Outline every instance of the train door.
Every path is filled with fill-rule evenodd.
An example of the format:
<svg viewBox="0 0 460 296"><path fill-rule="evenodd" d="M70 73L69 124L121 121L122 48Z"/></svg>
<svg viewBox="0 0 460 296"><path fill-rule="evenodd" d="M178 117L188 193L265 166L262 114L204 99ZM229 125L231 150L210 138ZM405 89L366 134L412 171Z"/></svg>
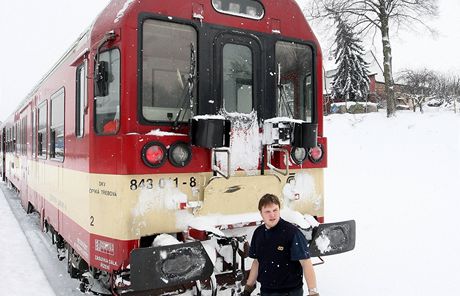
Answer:
<svg viewBox="0 0 460 296"><path fill-rule="evenodd" d="M18 148L17 153L19 160L19 170L20 182L19 186L21 201L24 209L28 209L28 205L29 201L28 196L28 159L27 155L28 141L28 117L30 105L21 113L18 129L18 140L17 138Z"/></svg>
<svg viewBox="0 0 460 296"><path fill-rule="evenodd" d="M215 58L214 62L218 75L215 75L216 97L222 100L221 105L226 112L235 112L243 114L248 114L255 110L259 115L263 108L261 96L262 83L261 78L261 46L258 39L242 34L237 34L225 32L217 36L215 44Z"/></svg>
<svg viewBox="0 0 460 296"><path fill-rule="evenodd" d="M264 86L261 77L263 72L262 51L261 42L254 36L242 33L222 32L215 40L215 53L214 64L216 72L214 83L217 92L215 96L220 102L223 114L231 123L230 150L228 160L231 171L242 170L256 172L260 166L261 158L259 123L264 113L265 104L262 97ZM225 164L227 160L221 160L219 155L216 160Z"/></svg>

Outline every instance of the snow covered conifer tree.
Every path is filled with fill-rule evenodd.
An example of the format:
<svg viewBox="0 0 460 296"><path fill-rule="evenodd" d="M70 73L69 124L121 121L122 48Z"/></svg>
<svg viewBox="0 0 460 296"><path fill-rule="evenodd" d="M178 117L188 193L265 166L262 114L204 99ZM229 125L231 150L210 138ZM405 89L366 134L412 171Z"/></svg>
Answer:
<svg viewBox="0 0 460 296"><path fill-rule="evenodd" d="M369 91L369 79L368 64L363 60L364 50L360 43L362 42L356 37L351 26L338 16L336 18L337 28L335 44L336 44L336 48L334 52L334 57L338 66L337 71L333 78L332 95L333 99L341 99L347 101L366 101Z"/></svg>

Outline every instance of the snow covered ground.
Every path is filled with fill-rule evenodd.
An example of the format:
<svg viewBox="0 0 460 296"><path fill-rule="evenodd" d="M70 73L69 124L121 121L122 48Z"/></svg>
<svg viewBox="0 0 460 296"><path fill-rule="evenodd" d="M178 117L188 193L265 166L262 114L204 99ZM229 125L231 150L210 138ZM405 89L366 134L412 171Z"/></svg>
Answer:
<svg viewBox="0 0 460 296"><path fill-rule="evenodd" d="M24 296L28 295L43 296L48 296L55 295L46 278L18 222L13 215L7 202L0 189L0 278L2 282L2 286L0 289L0 295Z"/></svg>
<svg viewBox="0 0 460 296"><path fill-rule="evenodd" d="M460 114L439 110L428 110L423 114L404 111L397 112L397 117L388 119L384 112L360 115L332 115L325 118L325 133L328 137L329 166L326 172L326 220L330 222L353 219L357 221L357 239L355 251L325 258L327 263L316 267L319 289L322 296L357 296L402 295L406 296L441 295L456 295L460 289L460 255L456 248L460 245L460 232L457 227L460 208L459 188L460 172ZM35 257L0 191L0 277L2 281L1 295L54 295Z"/></svg>
<svg viewBox="0 0 460 296"><path fill-rule="evenodd" d="M460 288L460 255L457 248L460 243L458 215L460 208L459 182L460 178L460 115L426 108L425 114L402 111L397 113L397 117L388 119L384 112L364 115L333 115L325 118L325 132L329 140L329 167L326 174L326 220L342 220L353 218L357 223L357 239L355 251L329 258L326 264L317 268L320 291L322 296L381 295L458 295Z"/></svg>

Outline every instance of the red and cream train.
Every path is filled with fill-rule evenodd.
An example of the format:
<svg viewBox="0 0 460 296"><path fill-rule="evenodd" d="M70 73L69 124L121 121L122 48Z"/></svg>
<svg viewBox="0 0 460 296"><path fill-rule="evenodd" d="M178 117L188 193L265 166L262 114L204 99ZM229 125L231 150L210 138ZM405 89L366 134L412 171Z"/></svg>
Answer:
<svg viewBox="0 0 460 296"><path fill-rule="evenodd" d="M258 224L257 203L262 194L269 192L283 196L292 211L313 216L323 223L323 170L327 164L327 142L323 132L322 103L322 64L320 47L295 0L193 0L147 1L113 0L20 104L16 110L1 126L1 149L0 170L3 178L18 189L24 209L39 212L44 228L51 232L62 258L68 257L70 275L104 278L107 289L116 295L127 292L151 294L216 275L218 279L245 267L237 256L244 257L245 239L245 226ZM201 242L215 238L215 258L208 256ZM160 242L166 233L183 244L171 246Z"/></svg>

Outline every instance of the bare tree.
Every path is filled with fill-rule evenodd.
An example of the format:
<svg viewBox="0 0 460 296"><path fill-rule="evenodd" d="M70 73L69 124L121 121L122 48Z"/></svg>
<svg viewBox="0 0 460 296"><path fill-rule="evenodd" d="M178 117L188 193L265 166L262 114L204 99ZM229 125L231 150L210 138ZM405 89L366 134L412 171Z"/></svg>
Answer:
<svg viewBox="0 0 460 296"><path fill-rule="evenodd" d="M417 70L408 69L401 71L398 75L398 80L403 86L403 91L407 97L411 99L414 104L414 112L417 105L422 113L422 104L428 100L428 106L434 107L443 105L447 107L452 106L455 113L457 110L457 103L460 99L460 76L451 74L440 73L427 69ZM429 101L430 97L435 100Z"/></svg>
<svg viewBox="0 0 460 296"><path fill-rule="evenodd" d="M452 79L452 84L451 91L453 99L454 107L454 112L457 113L457 102L460 102L460 76L454 76Z"/></svg>
<svg viewBox="0 0 460 296"><path fill-rule="evenodd" d="M387 95L387 116L390 117L395 113L396 109L394 94L394 83L392 69L392 50L390 40L390 28L398 28L401 26L410 26L419 24L425 28L430 29L424 22L425 18L436 16L438 12L438 0L309 0L309 5L306 10L306 14L314 18L333 18L338 14L352 23L364 33L368 33L371 31L380 31L383 48L384 66L385 91Z"/></svg>
<svg viewBox="0 0 460 296"><path fill-rule="evenodd" d="M437 96L439 100L448 105L453 105L454 112L457 112L457 103L460 98L460 76L456 75L451 75L439 74L436 76L436 80L435 91Z"/></svg>
<svg viewBox="0 0 460 296"><path fill-rule="evenodd" d="M427 69L421 70L405 70L401 73L399 78L403 81L403 89L407 96L412 100L413 106L413 111L415 112L417 107L419 107L421 113L423 113L423 103L430 97L436 94L436 88L439 82L437 74L432 71Z"/></svg>

